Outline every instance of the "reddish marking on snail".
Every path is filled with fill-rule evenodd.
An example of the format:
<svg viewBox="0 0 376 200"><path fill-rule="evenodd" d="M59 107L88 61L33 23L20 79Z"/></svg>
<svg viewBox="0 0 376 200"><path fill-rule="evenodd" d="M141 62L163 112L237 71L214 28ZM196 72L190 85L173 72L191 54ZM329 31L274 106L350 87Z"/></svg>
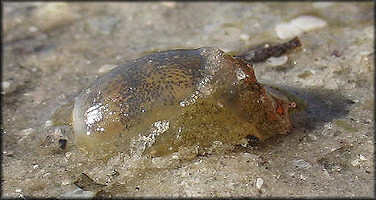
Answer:
<svg viewBox="0 0 376 200"><path fill-rule="evenodd" d="M283 113L283 109L281 105L278 105L276 110L279 115L282 115Z"/></svg>

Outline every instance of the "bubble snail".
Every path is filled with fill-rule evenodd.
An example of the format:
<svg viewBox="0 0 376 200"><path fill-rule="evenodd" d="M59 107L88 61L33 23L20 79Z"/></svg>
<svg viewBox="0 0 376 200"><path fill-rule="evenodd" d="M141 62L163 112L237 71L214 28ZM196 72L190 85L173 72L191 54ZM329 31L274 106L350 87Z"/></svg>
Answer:
<svg viewBox="0 0 376 200"><path fill-rule="evenodd" d="M272 56L278 56L301 45L299 39L295 38L286 43L251 51L236 56L232 56L215 47L205 47L194 49L179 49L158 52L135 60L114 69L108 73L98 78L76 97L72 115L74 135L77 145L87 151L93 151L100 153L126 152L135 155L147 153L154 155L163 155L181 150L183 148L195 147L202 149L208 148L214 144L236 144L241 140L251 135L261 140L265 140L273 136L289 132L292 127L289 117L289 110L296 107L296 103L278 95L274 95L271 89L258 82L255 75L252 63L261 62Z"/></svg>

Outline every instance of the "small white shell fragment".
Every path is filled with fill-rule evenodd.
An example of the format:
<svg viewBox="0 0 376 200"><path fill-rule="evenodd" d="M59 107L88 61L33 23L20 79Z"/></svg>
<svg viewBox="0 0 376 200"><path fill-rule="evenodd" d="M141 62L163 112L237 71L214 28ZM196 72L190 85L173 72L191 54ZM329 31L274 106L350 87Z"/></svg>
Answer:
<svg viewBox="0 0 376 200"><path fill-rule="evenodd" d="M285 64L288 60L288 56L286 55L282 55L284 56L276 57L271 57L266 61L268 62L270 66L279 66Z"/></svg>
<svg viewBox="0 0 376 200"><path fill-rule="evenodd" d="M327 25L326 21L313 16L301 16L299 17L294 19L287 23L282 23L278 24L275 28L277 35L280 39L286 39L294 37L304 32L309 31L316 29L321 28Z"/></svg>
<svg viewBox="0 0 376 200"><path fill-rule="evenodd" d="M362 161L366 161L368 159L366 157L361 154L358 154L359 159Z"/></svg>
<svg viewBox="0 0 376 200"><path fill-rule="evenodd" d="M261 189L262 186L264 182L262 178L257 178L256 181L256 188Z"/></svg>
<svg viewBox="0 0 376 200"><path fill-rule="evenodd" d="M98 73L105 73L112 70L113 69L114 69L118 66L114 64L104 64L106 65L102 65L100 69L99 68Z"/></svg>
<svg viewBox="0 0 376 200"><path fill-rule="evenodd" d="M350 162L352 166L356 166L361 165L361 163L367 160L367 158L361 154L358 154L357 158L354 160L353 160Z"/></svg>

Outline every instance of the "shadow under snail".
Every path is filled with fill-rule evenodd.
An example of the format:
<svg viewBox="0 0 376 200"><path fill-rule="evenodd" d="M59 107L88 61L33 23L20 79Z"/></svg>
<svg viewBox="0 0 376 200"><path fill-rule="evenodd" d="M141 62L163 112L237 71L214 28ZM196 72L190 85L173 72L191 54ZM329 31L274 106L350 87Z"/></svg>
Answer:
<svg viewBox="0 0 376 200"><path fill-rule="evenodd" d="M255 76L252 63L261 62L272 56L278 56L301 45L298 37L283 44L246 52L236 56L232 56L215 47L204 47L196 49L179 49L158 52L135 60L116 68L97 79L76 97L72 115L73 123L74 137L78 146L88 151L94 151L100 154L104 153L125 152L137 156L147 153L158 156L178 151L184 148L195 147L205 149L217 143L234 145L249 135L265 140L275 135L287 133L292 127L289 117L289 109L296 107L296 103L280 96L275 96L271 89L258 82Z"/></svg>

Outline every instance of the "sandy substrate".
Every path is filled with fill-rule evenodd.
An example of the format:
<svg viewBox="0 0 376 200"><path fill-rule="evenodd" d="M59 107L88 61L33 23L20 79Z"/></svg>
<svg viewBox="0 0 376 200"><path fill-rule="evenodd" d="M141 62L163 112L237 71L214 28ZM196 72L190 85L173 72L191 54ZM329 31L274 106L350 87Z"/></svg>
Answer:
<svg viewBox="0 0 376 200"><path fill-rule="evenodd" d="M145 3L57 3L3 3L2 142L2 197L90 197L94 196L131 197L237 197L241 196L266 197L374 197L374 3L239 3L227 2L183 3L167 2ZM52 117L55 111L74 99L77 94L99 76L120 65L152 51L185 47L216 46L228 52L241 50L253 45L279 43L298 35L304 47L298 51L254 65L259 82L277 85L293 92L308 104L308 108L303 112L292 116L294 128L291 133L258 145L234 148L230 151L218 152L205 157L199 156L188 161L179 161L173 156L161 158L144 158L136 161L124 159L124 155L120 154L107 162L91 160L73 144L69 127L53 126ZM67 149L59 150L57 142L59 134L68 137ZM84 179L83 172L93 180L81 181L83 190L76 186L75 181Z"/></svg>

